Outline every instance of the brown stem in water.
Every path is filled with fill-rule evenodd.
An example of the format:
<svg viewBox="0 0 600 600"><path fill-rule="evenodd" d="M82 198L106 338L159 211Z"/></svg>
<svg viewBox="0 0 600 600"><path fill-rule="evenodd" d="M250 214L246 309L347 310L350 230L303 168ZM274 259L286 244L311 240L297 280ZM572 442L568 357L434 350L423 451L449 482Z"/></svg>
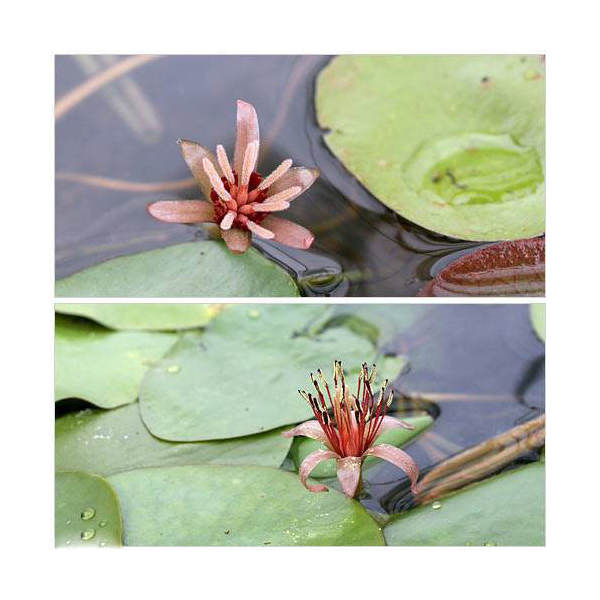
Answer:
<svg viewBox="0 0 600 600"><path fill-rule="evenodd" d="M545 414L539 417L488 440L453 457L441 463L424 476L418 483L418 491L416 499L418 503L427 503L496 471L530 450L539 448L545 444Z"/></svg>

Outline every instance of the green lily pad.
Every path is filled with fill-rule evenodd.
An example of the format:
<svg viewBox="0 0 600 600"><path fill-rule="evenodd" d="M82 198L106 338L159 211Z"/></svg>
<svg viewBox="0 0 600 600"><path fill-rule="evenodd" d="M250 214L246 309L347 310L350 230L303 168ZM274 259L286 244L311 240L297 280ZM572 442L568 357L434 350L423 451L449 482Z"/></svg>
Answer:
<svg viewBox="0 0 600 600"><path fill-rule="evenodd" d="M93 303L80 304L64 303L55 305L55 312L89 318L107 327L114 329L137 330L171 330L205 326L218 311L218 307L207 304L172 304L138 303L105 303L101 304Z"/></svg>
<svg viewBox="0 0 600 600"><path fill-rule="evenodd" d="M98 547L122 545L122 525L118 499L111 485L105 480L95 475L81 472L57 472L55 478L55 545L70 547Z"/></svg>
<svg viewBox="0 0 600 600"><path fill-rule="evenodd" d="M441 506L435 510L432 504L424 505L405 513L385 527L384 534L388 545L417 546L494 545L517 546L541 546L545 544L545 472L543 463L535 463L515 470L506 472L468 487L439 501Z"/></svg>
<svg viewBox="0 0 600 600"><path fill-rule="evenodd" d="M347 545L383 545L383 537L378 526L359 503L348 499L336 491L316 494L309 492L299 483L297 475L267 467L202 465L133 470L111 476L109 480L118 493L124 517L125 544L133 546L178 546Z"/></svg>
<svg viewBox="0 0 600 600"><path fill-rule="evenodd" d="M324 139L333 152L374 196L408 220L441 234L467 240L486 241L527 238L541 234L545 230L544 185L545 141L545 67L539 56L495 55L384 55L370 56L348 55L335 58L319 75L316 96L317 113L320 126L331 130Z"/></svg>
<svg viewBox="0 0 600 600"><path fill-rule="evenodd" d="M107 411L88 409L75 413L69 413L55 421L55 464L57 470L74 470L87 471L106 476L122 471L154 466L168 466L207 463L234 464L248 464L277 467L281 465L290 448L291 440L283 437L279 429L262 434L214 442L177 443L167 442L151 436L141 420L138 403Z"/></svg>
<svg viewBox="0 0 600 600"><path fill-rule="evenodd" d="M427 305L387 304L339 304L333 306L334 314L333 320L346 317L352 320L358 319L370 323L374 331L370 336L373 342L381 346L408 330L411 326L430 311L431 307Z"/></svg>
<svg viewBox="0 0 600 600"><path fill-rule="evenodd" d="M319 367L327 372L335 359L343 360L345 368L359 370L362 361L372 362L375 356L374 346L366 339L343 327L327 329L311 334L311 325L329 309L322 305L296 304L291 311L289 306L277 304L257 305L237 304L226 307L212 322L202 335L189 334L146 374L140 388L140 404L143 422L155 436L172 441L197 441L228 438L251 434L306 420L312 413L308 404L301 399L297 390L310 387L309 373Z"/></svg>
<svg viewBox="0 0 600 600"><path fill-rule="evenodd" d="M405 445L424 432L433 423L433 419L429 416L419 416L415 417L407 417L402 419L415 426L415 430L391 430L384 433L377 439L376 444L384 443L400 447ZM297 471L303 461L311 452L326 447L316 440L303 437L295 437L290 453L290 457ZM317 478L325 478L336 477L337 469L335 460L331 460L320 463L312 472L310 477ZM372 457L367 457L362 465L367 468L381 459Z"/></svg>
<svg viewBox="0 0 600 600"><path fill-rule="evenodd" d="M536 334L541 341L545 342L546 336L546 308L545 304L531 304L530 307L530 317L532 324L534 330Z"/></svg>
<svg viewBox="0 0 600 600"><path fill-rule="evenodd" d="M56 297L133 297L140 298L163 297L230 297L299 296L298 288L287 272L253 248L241 255L233 255L222 242L206 241L181 244L112 259L89 268L56 282Z"/></svg>
<svg viewBox="0 0 600 600"><path fill-rule="evenodd" d="M103 408L112 408L135 401L142 378L149 366L163 356L178 338L174 334L147 332L116 332L107 330L91 322L57 315L55 333L55 400L70 398L79 398Z"/></svg>

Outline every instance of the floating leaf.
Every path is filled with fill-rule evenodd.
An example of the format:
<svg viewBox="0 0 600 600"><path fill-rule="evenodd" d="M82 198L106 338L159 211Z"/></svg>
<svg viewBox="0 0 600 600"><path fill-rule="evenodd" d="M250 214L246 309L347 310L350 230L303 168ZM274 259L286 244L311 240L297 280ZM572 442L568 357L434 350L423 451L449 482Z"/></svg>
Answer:
<svg viewBox="0 0 600 600"><path fill-rule="evenodd" d="M222 242L207 241L181 244L117 258L98 264L56 282L56 297L226 297L299 296L298 288L285 270L264 257L253 247L242 255L233 255Z"/></svg>
<svg viewBox="0 0 600 600"><path fill-rule="evenodd" d="M433 419L429 416L419 416L415 417L407 417L402 419L414 425L416 429L410 430L400 429L387 431L377 438L376 444L383 443L401 447L407 444L426 430L433 423ZM312 452L320 448L324 448L324 445L315 440L303 437L295 437L290 454L290 456L297 471L304 459ZM311 473L311 477L316 478L321 478L336 477L337 469L335 460L330 460L319 464ZM373 457L366 457L364 464L366 468L380 460Z"/></svg>
<svg viewBox="0 0 600 600"><path fill-rule="evenodd" d="M546 308L545 304L532 304L530 307L530 316L533 328L535 332L539 339L545 342L546 336Z"/></svg>
<svg viewBox="0 0 600 600"><path fill-rule="evenodd" d="M526 546L539 546L545 544L545 473L543 463L535 463L488 479L441 499L438 504L427 504L404 513L385 527L384 534L388 545L416 546L491 545Z"/></svg>
<svg viewBox="0 0 600 600"><path fill-rule="evenodd" d="M378 526L358 502L348 499L336 491L317 494L309 493L298 481L297 475L267 467L202 465L134 470L111 476L109 480L117 491L124 515L125 544L133 546L181 546L344 545L383 545L383 537Z"/></svg>
<svg viewBox="0 0 600 600"><path fill-rule="evenodd" d="M460 239L483 241L526 238L541 234L545 227L544 188L545 132L545 105L544 64L538 56L496 55L383 55L371 56L348 55L335 58L319 75L316 93L318 123L331 131L325 135L326 143L347 168L382 202L409 220L433 231Z"/></svg>
<svg viewBox="0 0 600 600"><path fill-rule="evenodd" d="M218 313L219 305L201 304L116 303L88 303L82 304L64 303L55 305L56 312L89 318L107 327L114 329L137 330L171 330L205 326L214 315Z"/></svg>
<svg viewBox="0 0 600 600"><path fill-rule="evenodd" d="M394 339L407 330L419 319L424 317L430 310L430 306L425 305L389 304L337 304L332 306L334 311L334 315L331 320L342 319L346 317L352 320L347 326L351 327L351 322L358 319L363 322L368 322L371 326L370 337L374 343L377 342L380 346Z"/></svg>
<svg viewBox="0 0 600 600"><path fill-rule="evenodd" d="M335 359L341 359L347 368L358 370L363 361L372 362L375 356L375 349L369 341L342 327L311 333L311 323L323 316L329 309L323 305L296 304L293 308L279 304L257 305L238 304L229 306L218 315L202 335L188 335L161 361L146 374L140 389L141 418L153 434L164 439L176 441L196 441L228 438L251 434L306 420L312 413L310 408L299 396L296 390L310 386L309 373L319 368L329 369Z"/></svg>
<svg viewBox="0 0 600 600"><path fill-rule="evenodd" d="M161 358L177 338L174 334L145 332L116 332L107 330L91 322L57 315L55 334L55 399L80 398L103 408L112 408L135 401L140 383L149 365Z"/></svg>
<svg viewBox="0 0 600 600"><path fill-rule="evenodd" d="M55 546L87 547L122 546L122 525L118 499L111 485L105 480L95 475L81 472L57 472L55 478Z"/></svg>
<svg viewBox="0 0 600 600"><path fill-rule="evenodd" d="M91 472L106 476L117 472L145 467L183 465L206 463L235 464L248 464L277 467L284 461L292 441L284 438L279 429L262 434L214 442L178 443L167 442L152 436L141 421L138 403L108 411L88 409L75 413L70 413L56 420L55 427L55 464L57 470L78 470Z"/></svg>
<svg viewBox="0 0 600 600"><path fill-rule="evenodd" d="M433 280L419 292L419 296L540 296L545 294L545 238L530 239L498 243L460 257L438 273Z"/></svg>

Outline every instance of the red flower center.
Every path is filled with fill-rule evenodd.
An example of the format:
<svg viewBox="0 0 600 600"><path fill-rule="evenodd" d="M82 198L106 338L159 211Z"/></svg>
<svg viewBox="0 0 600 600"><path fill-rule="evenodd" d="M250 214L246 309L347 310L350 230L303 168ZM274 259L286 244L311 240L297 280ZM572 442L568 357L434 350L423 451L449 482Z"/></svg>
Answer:
<svg viewBox="0 0 600 600"><path fill-rule="evenodd" d="M248 229L248 220L259 224L270 214L267 212L260 212L253 209L252 204L264 201L267 196L268 188L257 190L263 179L256 171L252 171L247 189L238 187L238 174L234 171L235 182L232 186L225 176L220 178L225 188L231 197L231 201L224 201L212 187L210 198L213 205L216 222L220 224L229 211L235 212L235 216L232 222L232 226L244 229Z"/></svg>
<svg viewBox="0 0 600 600"><path fill-rule="evenodd" d="M341 457L359 457L372 445L378 434L387 411L392 401L393 394L391 391L386 401L385 394L388 382L386 379L376 400L371 387L375 374L375 367L370 371L364 362L359 375L356 396L350 393L345 382L341 362L337 360L334 365L334 390L333 395L320 370L317 371L319 382L311 375L311 379L315 387L317 396L304 392L300 392L310 405L316 418L327 437L331 449ZM325 394L331 406L327 406Z"/></svg>

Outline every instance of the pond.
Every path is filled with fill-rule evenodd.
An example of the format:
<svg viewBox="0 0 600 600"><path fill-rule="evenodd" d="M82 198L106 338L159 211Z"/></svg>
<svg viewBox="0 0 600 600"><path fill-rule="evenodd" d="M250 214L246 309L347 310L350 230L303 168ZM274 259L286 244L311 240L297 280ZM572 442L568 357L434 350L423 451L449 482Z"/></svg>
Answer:
<svg viewBox="0 0 600 600"><path fill-rule="evenodd" d="M408 478L396 467L382 460L364 463L362 485L356 498L382 526L447 505L447 493L491 476L486 485L463 492L488 494L486 505L490 511L504 504L503 496L491 491L490 483L513 486L519 477L529 481L524 465L543 470L545 395L545 346L534 330L528 305L338 305L332 307L256 304L211 308L206 305L185 305L186 319L178 336L170 332L144 331L111 331L80 317L57 316L57 470L82 471L106 476L127 497L140 484L146 502L149 483L125 481L148 471L147 467L163 467L168 479L197 464L206 465L187 482L174 502L215 485L209 465L234 464L242 469L260 469L249 480L261 479L261 468L270 467L272 472L297 471L300 462L318 443L297 436L290 447L280 432L310 417L294 387L310 388L308 372L321 367L328 379L330 359L343 358L347 369L359 360L370 360L375 343L378 366L390 377L395 399L388 412L417 426L414 433L387 443L401 445L419 467L421 487L416 497L410 490ZM516 534L525 520L535 531L524 535L524 545L539 543L543 499L529 500L516 525L509 515L493 542L522 543ZM92 316L104 324L119 315L120 327L130 328L143 309L115 310L109 305L57 305L57 311ZM495 531L481 514L468 526L478 530L464 538L452 535L449 543L476 541L484 531ZM323 494L309 494L296 478L288 485L299 501L320 502ZM412 543L444 543L427 522ZM449 513L462 501L468 510L479 510L479 501L459 493L448 502ZM316 481L339 490L334 471L313 472ZM163 313L155 312L152 328L182 305L165 305ZM458 460L450 471L457 483L444 490L438 486L449 483L439 473ZM247 543L240 540L192 538L184 543ZM134 508L125 507L126 543L129 524L138 517ZM216 506L229 524L231 516L227 503ZM214 528L211 515L199 518L204 527ZM205 329L188 329L190 322L206 322ZM279 517L261 527L277 530ZM182 539L172 531L163 542ZM286 535L273 543L293 543ZM525 486L539 494L539 483ZM263 508L268 511L277 501L272 498ZM328 543L348 543L334 537ZM198 475L204 484L193 483ZM527 510L536 514L529 521Z"/></svg>

